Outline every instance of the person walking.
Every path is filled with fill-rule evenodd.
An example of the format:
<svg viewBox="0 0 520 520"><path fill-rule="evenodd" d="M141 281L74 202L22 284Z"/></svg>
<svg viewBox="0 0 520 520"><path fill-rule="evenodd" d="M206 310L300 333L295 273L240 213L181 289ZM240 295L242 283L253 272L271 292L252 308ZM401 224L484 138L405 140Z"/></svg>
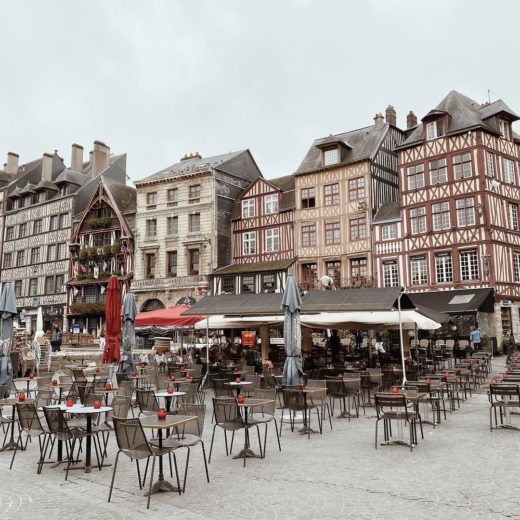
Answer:
<svg viewBox="0 0 520 520"><path fill-rule="evenodd" d="M474 351L479 351L481 348L481 336L479 327L472 327L469 337L472 347Z"/></svg>

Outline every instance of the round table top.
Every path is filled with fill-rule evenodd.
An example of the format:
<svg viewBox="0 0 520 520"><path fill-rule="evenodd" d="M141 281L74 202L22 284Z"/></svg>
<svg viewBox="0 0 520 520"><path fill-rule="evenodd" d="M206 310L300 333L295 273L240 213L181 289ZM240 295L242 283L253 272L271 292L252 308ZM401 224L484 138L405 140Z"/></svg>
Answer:
<svg viewBox="0 0 520 520"><path fill-rule="evenodd" d="M177 391L170 393L166 391L157 391L159 392L155 392L155 396L158 397L172 397L181 396L186 394L185 392Z"/></svg>
<svg viewBox="0 0 520 520"><path fill-rule="evenodd" d="M16 378L15 377L14 382L24 382L41 379L44 376L35 376L31 378L29 377L24 377Z"/></svg>
<svg viewBox="0 0 520 520"><path fill-rule="evenodd" d="M253 383L250 381L242 381L239 383L238 383L235 381L227 383L231 386L240 386L249 385Z"/></svg>
<svg viewBox="0 0 520 520"><path fill-rule="evenodd" d="M21 401L17 398L8 398L0 400L0 407L5 406L11 405L12 406L16 405L18 403L33 403L36 401L33 399L26 399L23 401Z"/></svg>
<svg viewBox="0 0 520 520"><path fill-rule="evenodd" d="M84 415L102 413L111 411L113 408L109 406L102 406L99 408L95 408L92 406L85 406L76 404L71 407L68 407L63 404L59 404L59 408L67 413L74 414L86 414Z"/></svg>

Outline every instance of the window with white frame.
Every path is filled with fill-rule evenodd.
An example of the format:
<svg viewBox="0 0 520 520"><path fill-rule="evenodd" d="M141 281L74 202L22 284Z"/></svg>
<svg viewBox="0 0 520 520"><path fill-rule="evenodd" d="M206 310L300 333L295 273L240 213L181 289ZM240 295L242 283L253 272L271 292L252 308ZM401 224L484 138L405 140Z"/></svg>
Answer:
<svg viewBox="0 0 520 520"><path fill-rule="evenodd" d="M25 259L25 251L23 250L21 250L17 252L16 263L16 267L20 267L24 265Z"/></svg>
<svg viewBox="0 0 520 520"><path fill-rule="evenodd" d="M339 205L339 184L335 183L336 184L324 185L324 206Z"/></svg>
<svg viewBox="0 0 520 520"><path fill-rule="evenodd" d="M255 217L256 211L256 202L254 198L249 198L251 199L246 199L242 200L242 218L250 218Z"/></svg>
<svg viewBox="0 0 520 520"><path fill-rule="evenodd" d="M305 188L301 189L301 204L304 209L308 208L312 208L316 207L316 191L314 187L309 188Z"/></svg>
<svg viewBox="0 0 520 520"><path fill-rule="evenodd" d="M242 247L244 255L252 255L256 254L256 232L247 232L243 234L242 241Z"/></svg>
<svg viewBox="0 0 520 520"><path fill-rule="evenodd" d="M157 236L157 221L156 219L152 219L150 220L146 220L146 238L151 239L156 238Z"/></svg>
<svg viewBox="0 0 520 520"><path fill-rule="evenodd" d="M189 215L189 232L200 232L200 213L197 213Z"/></svg>
<svg viewBox="0 0 520 520"><path fill-rule="evenodd" d="M506 121L502 119L499 119L499 131L501 135L504 139L510 140L511 139L510 130L510 124Z"/></svg>
<svg viewBox="0 0 520 520"><path fill-rule="evenodd" d="M464 178L468 178L472 176L472 166L471 155L469 152L462 154L453 156L452 160L453 164L454 177L457 181Z"/></svg>
<svg viewBox="0 0 520 520"><path fill-rule="evenodd" d="M450 212L449 201L438 203L432 205L433 229L434 231L449 229L450 227Z"/></svg>
<svg viewBox="0 0 520 520"><path fill-rule="evenodd" d="M426 233L426 207L419 207L410 209L410 214L409 212L411 228L411 233L415 235L415 234Z"/></svg>
<svg viewBox="0 0 520 520"><path fill-rule="evenodd" d="M383 275L384 287L397 287L399 283L398 276L397 261L393 260L394 261L387 261L383 262Z"/></svg>
<svg viewBox="0 0 520 520"><path fill-rule="evenodd" d="M436 282L439 283L448 283L453 281L453 271L452 258L450 253L440 253L435 256Z"/></svg>
<svg viewBox="0 0 520 520"><path fill-rule="evenodd" d="M269 229L265 230L265 252L274 252L279 251L279 228Z"/></svg>
<svg viewBox="0 0 520 520"><path fill-rule="evenodd" d="M340 233L340 222L330 222L325 224L325 244L328 245L339 244L341 240Z"/></svg>
<svg viewBox="0 0 520 520"><path fill-rule="evenodd" d="M447 182L447 162L445 158L443 159L429 161L430 183L433 185L441 183Z"/></svg>
<svg viewBox="0 0 520 520"><path fill-rule="evenodd" d="M255 276L253 275L245 275L241 277L241 293L255 293Z"/></svg>
<svg viewBox="0 0 520 520"><path fill-rule="evenodd" d="M68 213L64 213L59 215L59 226L61 230L70 226L70 218Z"/></svg>
<svg viewBox="0 0 520 520"><path fill-rule="evenodd" d="M339 158L338 149L336 148L331 148L333 149L324 150L323 153L323 165L326 166L336 164L339 162Z"/></svg>
<svg viewBox="0 0 520 520"><path fill-rule="evenodd" d="M495 158L494 154L488 151L486 151L486 174L492 178L495 174Z"/></svg>
<svg viewBox="0 0 520 520"><path fill-rule="evenodd" d="M18 238L22 238L26 237L27 233L27 223L23 223L19 225L19 231Z"/></svg>
<svg viewBox="0 0 520 520"><path fill-rule="evenodd" d="M513 261L514 277L514 281L518 283L519 281L520 283L520 252L513 252Z"/></svg>
<svg viewBox="0 0 520 520"><path fill-rule="evenodd" d="M189 186L189 190L188 203L191 204L199 203L200 202L201 190L201 186L202 185L198 184L197 185L193 185Z"/></svg>
<svg viewBox="0 0 520 520"><path fill-rule="evenodd" d="M153 209L156 207L157 201L157 192L150 192L146 194L146 197L147 209Z"/></svg>
<svg viewBox="0 0 520 520"><path fill-rule="evenodd" d="M56 260L56 244L49 244L47 247L47 262Z"/></svg>
<svg viewBox="0 0 520 520"><path fill-rule="evenodd" d="M168 252L167 253L167 275L170 277L175 277L177 276L178 262L178 256L177 251L170 251Z"/></svg>
<svg viewBox="0 0 520 520"><path fill-rule="evenodd" d="M424 164L421 163L414 166L407 167L408 190L412 190L424 187Z"/></svg>
<svg viewBox="0 0 520 520"><path fill-rule="evenodd" d="M457 225L460 227L475 225L475 216L474 197L467 197L469 198L460 199L456 200Z"/></svg>
<svg viewBox="0 0 520 520"><path fill-rule="evenodd" d="M505 183L514 184L515 182L515 169L513 161L509 160L510 159L503 158L503 173L504 181Z"/></svg>
<svg viewBox="0 0 520 520"><path fill-rule="evenodd" d="M479 275L478 258L476 250L466 250L460 252L460 260L461 278L463 281L472 280L479 280Z"/></svg>
<svg viewBox="0 0 520 520"><path fill-rule="evenodd" d="M271 273L266 273L268 274L263 274L261 278L261 288L263 293L274 293L276 290L276 281L275 274Z"/></svg>
<svg viewBox="0 0 520 520"><path fill-rule="evenodd" d="M178 188L172 188L167 190L167 206L177 206L178 202Z"/></svg>
<svg viewBox="0 0 520 520"><path fill-rule="evenodd" d="M382 225L381 228L382 240L388 240L395 239L397 236L397 225L396 223L392 223L390 224Z"/></svg>
<svg viewBox="0 0 520 520"><path fill-rule="evenodd" d="M43 230L42 219L35 219L33 225L33 234L38 234L42 233Z"/></svg>
<svg viewBox="0 0 520 520"><path fill-rule="evenodd" d="M171 236L177 236L178 234L178 216L172 216L167 218L167 234Z"/></svg>
<svg viewBox="0 0 520 520"><path fill-rule="evenodd" d="M316 224L307 224L302 226L302 246L307 247L316 245Z"/></svg>
<svg viewBox="0 0 520 520"><path fill-rule="evenodd" d="M428 283L427 261L425 256L419 256L410 258L411 270L411 281L413 285L424 285Z"/></svg>
<svg viewBox="0 0 520 520"><path fill-rule="evenodd" d="M11 268L12 266L12 253L10 252L4 254L3 267L6 268Z"/></svg>
<svg viewBox="0 0 520 520"><path fill-rule="evenodd" d="M436 121L430 122L426 124L426 138L429 140L434 139L443 135L443 129L442 120L438 120Z"/></svg>
<svg viewBox="0 0 520 520"><path fill-rule="evenodd" d="M67 244L64 242L57 244L57 259L65 259L67 256Z"/></svg>
<svg viewBox="0 0 520 520"><path fill-rule="evenodd" d="M350 240L353 241L362 239L366 238L367 227L366 224L366 218L364 215L363 217L353 218L349 219L350 235Z"/></svg>
<svg viewBox="0 0 520 520"><path fill-rule="evenodd" d="M278 199L278 194L269 194L264 197L264 210L265 214L270 214L277 213L279 208Z"/></svg>
<svg viewBox="0 0 520 520"><path fill-rule="evenodd" d="M510 229L515 230L515 231L519 230L518 215L518 205L514 203L508 203L509 215L509 219Z"/></svg>
<svg viewBox="0 0 520 520"><path fill-rule="evenodd" d="M349 199L351 201L365 199L365 177L358 177L353 179L349 179L348 183Z"/></svg>

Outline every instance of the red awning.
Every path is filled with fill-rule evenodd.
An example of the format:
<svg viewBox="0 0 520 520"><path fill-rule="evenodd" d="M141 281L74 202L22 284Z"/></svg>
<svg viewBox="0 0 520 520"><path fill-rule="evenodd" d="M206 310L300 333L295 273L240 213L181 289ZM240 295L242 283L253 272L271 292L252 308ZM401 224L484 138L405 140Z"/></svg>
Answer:
<svg viewBox="0 0 520 520"><path fill-rule="evenodd" d="M189 306L183 305L178 305L178 306L146 312L142 312L136 315L135 324L136 328L143 327L155 326L172 327L190 326L205 318L202 316L181 316L181 313L189 309Z"/></svg>

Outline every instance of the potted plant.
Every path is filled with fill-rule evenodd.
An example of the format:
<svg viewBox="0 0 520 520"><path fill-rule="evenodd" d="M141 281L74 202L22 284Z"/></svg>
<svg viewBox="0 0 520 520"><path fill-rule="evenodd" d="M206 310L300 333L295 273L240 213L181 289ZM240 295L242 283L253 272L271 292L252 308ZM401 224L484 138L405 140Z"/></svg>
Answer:
<svg viewBox="0 0 520 520"><path fill-rule="evenodd" d="M112 255L113 251L112 246L108 244L107 244L103 246L103 254L108 257Z"/></svg>
<svg viewBox="0 0 520 520"><path fill-rule="evenodd" d="M89 247L88 250L88 257L92 259L93 259L97 258L98 254L97 248L93 247Z"/></svg>
<svg viewBox="0 0 520 520"><path fill-rule="evenodd" d="M88 248L84 248L79 251L79 258L83 260L87 258L88 256Z"/></svg>
<svg viewBox="0 0 520 520"><path fill-rule="evenodd" d="M112 254L116 255L116 254L120 253L121 247L119 242L114 242L111 247Z"/></svg>

